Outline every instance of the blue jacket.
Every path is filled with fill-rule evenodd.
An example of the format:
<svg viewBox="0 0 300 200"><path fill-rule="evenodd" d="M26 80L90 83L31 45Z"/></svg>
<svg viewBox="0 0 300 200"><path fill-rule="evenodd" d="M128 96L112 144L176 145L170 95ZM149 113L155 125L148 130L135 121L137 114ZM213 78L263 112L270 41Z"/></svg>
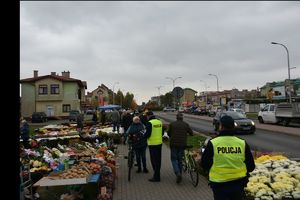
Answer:
<svg viewBox="0 0 300 200"><path fill-rule="evenodd" d="M144 125L141 123L132 123L128 129L126 133L128 136L129 143L130 142L132 142L132 147L135 148L142 148L147 146L147 138L145 136L146 129Z"/></svg>
<svg viewBox="0 0 300 200"><path fill-rule="evenodd" d="M29 124L26 122L22 123L22 124L20 128L20 134L22 139L24 140L28 140L29 138Z"/></svg>

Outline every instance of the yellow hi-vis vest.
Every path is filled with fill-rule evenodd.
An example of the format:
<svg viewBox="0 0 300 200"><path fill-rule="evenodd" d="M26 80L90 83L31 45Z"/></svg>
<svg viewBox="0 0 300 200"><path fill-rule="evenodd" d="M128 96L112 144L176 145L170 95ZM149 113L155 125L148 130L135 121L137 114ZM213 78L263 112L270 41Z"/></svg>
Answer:
<svg viewBox="0 0 300 200"><path fill-rule="evenodd" d="M245 177L247 172L245 161L245 141L234 136L221 136L211 140L213 147L213 153L214 151L213 160L213 164L210 170L209 175L209 180L213 182L226 182L234 180Z"/></svg>
<svg viewBox="0 0 300 200"><path fill-rule="evenodd" d="M156 119L153 119L149 121L152 125L152 130L151 135L147 140L148 145L157 145L162 144L162 122L160 120Z"/></svg>

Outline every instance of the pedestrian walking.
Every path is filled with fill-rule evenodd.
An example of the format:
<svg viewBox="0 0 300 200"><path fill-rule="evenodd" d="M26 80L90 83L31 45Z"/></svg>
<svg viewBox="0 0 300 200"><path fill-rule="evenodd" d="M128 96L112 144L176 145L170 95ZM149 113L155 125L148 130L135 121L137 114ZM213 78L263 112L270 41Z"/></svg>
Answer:
<svg viewBox="0 0 300 200"><path fill-rule="evenodd" d="M244 199L244 188L248 182L249 173L255 169L255 165L253 157L249 146L246 141L235 136L234 135L234 121L232 117L228 116L223 116L220 120L220 132L218 136L208 142L204 152L201 159L201 162L203 169L209 172L209 184L212 189L215 200L240 200Z"/></svg>
<svg viewBox="0 0 300 200"><path fill-rule="evenodd" d="M22 142L25 149L29 149L31 146L29 142L29 138L30 138L29 134L30 130L29 129L29 125L27 121L25 119L21 118L20 129L20 135L22 140L23 140Z"/></svg>
<svg viewBox="0 0 300 200"><path fill-rule="evenodd" d="M84 126L83 123L83 118L84 118L83 114L78 114L76 118L77 128L79 132L81 132Z"/></svg>
<svg viewBox="0 0 300 200"><path fill-rule="evenodd" d="M146 114L148 119L148 123L146 125L146 133L145 135L147 139L147 143L149 148L150 158L151 164L154 171L154 173L153 177L149 179L149 181L154 182L160 182L160 175L161 163L162 143L162 139L164 131L163 126L161 120L157 119L154 115L152 111L148 111Z"/></svg>
<svg viewBox="0 0 300 200"><path fill-rule="evenodd" d="M175 173L176 177L176 183L180 183L182 180L182 160L184 152L184 150L187 144L187 138L188 134L193 136L193 132L188 123L184 122L183 119L183 114L179 112L176 116L176 121L169 124L168 133L170 143L171 155L171 161L174 173Z"/></svg>
<svg viewBox="0 0 300 200"><path fill-rule="evenodd" d="M105 110L101 110L101 124L104 125L105 125L106 119L106 117Z"/></svg>
<svg viewBox="0 0 300 200"><path fill-rule="evenodd" d="M111 114L111 118L113 126L113 132L117 131L117 133L119 133L120 121L120 115L119 113L115 108Z"/></svg>
<svg viewBox="0 0 300 200"><path fill-rule="evenodd" d="M126 110L126 112L125 110L122 118L122 125L124 129L124 139L123 144L125 144L127 139L127 131L130 126L131 125L133 121L133 117L130 113L130 110Z"/></svg>
<svg viewBox="0 0 300 200"><path fill-rule="evenodd" d="M97 111L94 111L92 117L93 124L96 125L98 120L97 113Z"/></svg>
<svg viewBox="0 0 300 200"><path fill-rule="evenodd" d="M139 114L140 119L142 123L146 126L147 122L148 122L146 114L146 111L143 112L142 110Z"/></svg>
<svg viewBox="0 0 300 200"><path fill-rule="evenodd" d="M132 147L135 152L136 156L137 165L138 169L136 172L138 173L142 172L142 165L143 167L143 171L144 173L148 173L148 170L146 164L146 153L147 143L147 139L145 136L146 129L144 125L141 122L139 117L138 116L134 116L132 121L134 122L129 126L129 127L127 131L128 138L128 142L132 144Z"/></svg>

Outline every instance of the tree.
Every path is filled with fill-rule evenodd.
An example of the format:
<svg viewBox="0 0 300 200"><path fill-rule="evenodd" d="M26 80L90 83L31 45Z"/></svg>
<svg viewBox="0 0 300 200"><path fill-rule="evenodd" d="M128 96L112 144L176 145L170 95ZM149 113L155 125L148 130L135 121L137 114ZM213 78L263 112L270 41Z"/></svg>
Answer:
<svg viewBox="0 0 300 200"><path fill-rule="evenodd" d="M161 95L161 105L166 106L164 107L169 106L173 105L173 96L171 92L166 93L165 95Z"/></svg>
<svg viewBox="0 0 300 200"><path fill-rule="evenodd" d="M118 90L116 95L115 96L115 103L122 106L120 107L123 107L124 96L121 90Z"/></svg>
<svg viewBox="0 0 300 200"><path fill-rule="evenodd" d="M124 106L122 107L127 108L131 108L133 99L134 97L134 95L128 92L127 92L124 98L124 103L123 104Z"/></svg>

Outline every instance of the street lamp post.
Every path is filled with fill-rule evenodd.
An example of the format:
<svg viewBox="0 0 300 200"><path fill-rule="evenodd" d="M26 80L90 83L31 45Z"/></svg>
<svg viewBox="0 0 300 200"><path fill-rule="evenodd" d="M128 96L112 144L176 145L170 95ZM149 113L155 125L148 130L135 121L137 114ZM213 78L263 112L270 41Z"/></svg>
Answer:
<svg viewBox="0 0 300 200"><path fill-rule="evenodd" d="M207 74L211 76L215 76L217 80L217 91L219 91L219 85L218 80L218 76L213 74Z"/></svg>
<svg viewBox="0 0 300 200"><path fill-rule="evenodd" d="M160 88L164 86L158 86L156 87L158 90L158 104L160 107Z"/></svg>
<svg viewBox="0 0 300 200"><path fill-rule="evenodd" d="M175 87L175 81L180 78L183 78L181 77L172 78L170 77L166 77L166 79L168 79L172 80L173 86L173 90Z"/></svg>
<svg viewBox="0 0 300 200"><path fill-rule="evenodd" d="M201 80L199 81L202 82L203 82L205 87L205 91L207 92L207 87L208 89L207 84L205 81Z"/></svg>
<svg viewBox="0 0 300 200"><path fill-rule="evenodd" d="M205 87L205 91L206 99L205 100L207 104L207 87L208 89L207 84L205 81L201 80L199 81L202 82L203 82Z"/></svg>
<svg viewBox="0 0 300 200"><path fill-rule="evenodd" d="M116 84L119 84L119 82L115 82L113 85L113 106L114 104L114 88Z"/></svg>
<svg viewBox="0 0 300 200"><path fill-rule="evenodd" d="M290 68L291 70L290 66L289 57L289 53L288 48L284 45L280 43L272 42L270 43L273 44L280 45L284 47L287 53L288 70L288 85L289 93L288 91L289 96L289 100L290 104L292 102L291 99L291 95L290 80Z"/></svg>
<svg viewBox="0 0 300 200"><path fill-rule="evenodd" d="M175 81L180 78L183 78L179 76L179 77L174 78L168 77L165 78L168 79L172 80L173 86L173 91L175 87ZM175 109L175 102L173 99L173 105Z"/></svg>

